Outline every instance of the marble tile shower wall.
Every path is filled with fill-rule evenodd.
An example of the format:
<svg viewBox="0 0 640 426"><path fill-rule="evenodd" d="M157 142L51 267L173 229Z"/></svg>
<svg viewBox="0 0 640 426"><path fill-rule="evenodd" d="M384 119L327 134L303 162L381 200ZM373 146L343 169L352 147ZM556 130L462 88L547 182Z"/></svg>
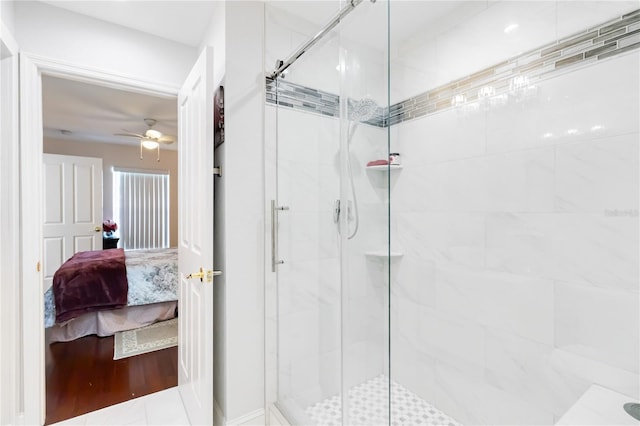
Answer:
<svg viewBox="0 0 640 426"><path fill-rule="evenodd" d="M640 370L639 242L639 180L640 54L636 51L538 83L535 99L472 112L457 108L392 126L392 149L402 153L404 168L392 193L392 244L406 254L392 273L391 369L393 378L459 421L468 424L553 424L593 382L634 397L640 397L638 374Z"/></svg>
<svg viewBox="0 0 640 426"><path fill-rule="evenodd" d="M517 96L520 100L535 94L534 88L537 81L542 80L571 66L582 65L601 60L636 49L640 47L640 8L597 26L518 55L458 79L451 80L443 85L391 105L384 115L383 126L392 125L453 107L463 107L469 109L493 106L508 102L509 97ZM407 67L407 60L399 61L395 68L402 76L402 69ZM428 73L435 65L416 65ZM427 55L433 62L437 62L437 55ZM425 81L423 76L419 81Z"/></svg>

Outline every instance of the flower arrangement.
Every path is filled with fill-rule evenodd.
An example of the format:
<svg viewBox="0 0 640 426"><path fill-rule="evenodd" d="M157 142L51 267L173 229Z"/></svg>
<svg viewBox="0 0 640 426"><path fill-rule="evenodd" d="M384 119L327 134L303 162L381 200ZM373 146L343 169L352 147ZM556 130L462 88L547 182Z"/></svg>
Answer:
<svg viewBox="0 0 640 426"><path fill-rule="evenodd" d="M108 220L103 221L103 230L107 236L111 236L118 228L118 227L117 223L110 219Z"/></svg>

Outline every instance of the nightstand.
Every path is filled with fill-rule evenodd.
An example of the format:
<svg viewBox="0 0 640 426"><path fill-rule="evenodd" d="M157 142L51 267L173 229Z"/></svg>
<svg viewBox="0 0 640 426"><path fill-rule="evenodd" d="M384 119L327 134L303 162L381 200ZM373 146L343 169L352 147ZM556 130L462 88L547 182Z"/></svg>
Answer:
<svg viewBox="0 0 640 426"><path fill-rule="evenodd" d="M117 248L117 243L118 245L119 238L109 238L103 237L103 249L110 249Z"/></svg>

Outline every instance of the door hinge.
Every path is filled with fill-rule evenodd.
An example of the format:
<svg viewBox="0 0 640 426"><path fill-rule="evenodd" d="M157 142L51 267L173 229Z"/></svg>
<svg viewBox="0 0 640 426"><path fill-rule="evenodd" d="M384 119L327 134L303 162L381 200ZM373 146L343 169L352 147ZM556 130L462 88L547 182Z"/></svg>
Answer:
<svg viewBox="0 0 640 426"><path fill-rule="evenodd" d="M219 177L222 177L222 166L218 166L213 168L213 174Z"/></svg>

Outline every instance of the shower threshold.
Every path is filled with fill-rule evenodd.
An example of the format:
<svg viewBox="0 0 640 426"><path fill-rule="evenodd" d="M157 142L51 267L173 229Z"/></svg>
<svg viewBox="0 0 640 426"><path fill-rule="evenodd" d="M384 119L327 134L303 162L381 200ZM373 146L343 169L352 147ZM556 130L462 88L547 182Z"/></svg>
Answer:
<svg viewBox="0 0 640 426"><path fill-rule="evenodd" d="M388 391L389 381L385 375L380 375L348 390L349 420L349 425L364 425L369 426L390 424L394 426L462 426L461 424L412 392L395 382L391 381L391 422L388 421L389 411ZM305 414L317 425L340 426L342 422L341 398L339 394L314 404L305 409Z"/></svg>

